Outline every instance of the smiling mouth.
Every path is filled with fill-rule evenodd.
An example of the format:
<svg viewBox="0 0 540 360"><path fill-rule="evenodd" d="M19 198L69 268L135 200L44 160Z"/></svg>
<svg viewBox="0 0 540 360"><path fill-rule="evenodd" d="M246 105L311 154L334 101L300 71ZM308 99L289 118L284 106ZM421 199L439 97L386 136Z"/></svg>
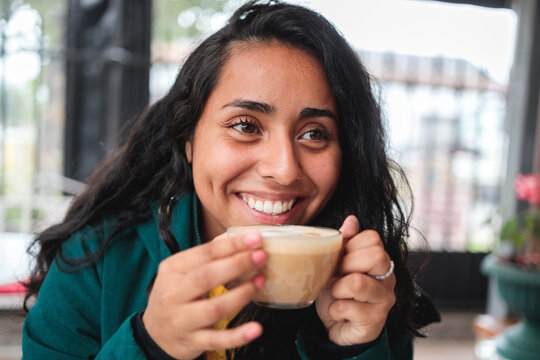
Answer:
<svg viewBox="0 0 540 360"><path fill-rule="evenodd" d="M297 199L296 198L285 201L273 201L267 200L255 199L251 197L241 196L242 200L251 208L257 211L262 212L266 214L273 215L279 215L284 213L290 210L294 205Z"/></svg>

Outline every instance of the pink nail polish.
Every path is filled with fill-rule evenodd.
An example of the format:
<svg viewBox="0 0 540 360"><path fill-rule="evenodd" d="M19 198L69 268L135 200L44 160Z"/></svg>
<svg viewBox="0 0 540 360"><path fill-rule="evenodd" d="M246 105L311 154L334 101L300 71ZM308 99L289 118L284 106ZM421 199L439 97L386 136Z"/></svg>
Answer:
<svg viewBox="0 0 540 360"><path fill-rule="evenodd" d="M265 277L262 275L257 275L253 278L253 282L256 288L259 290L263 288L266 281Z"/></svg>
<svg viewBox="0 0 540 360"><path fill-rule="evenodd" d="M259 233L255 232L253 232L245 235L244 240L245 244L249 247L251 248L255 248L259 247L262 243L262 238Z"/></svg>
<svg viewBox="0 0 540 360"><path fill-rule="evenodd" d="M255 250L251 255L252 261L257 265L261 265L265 262L267 257L266 253L262 250Z"/></svg>

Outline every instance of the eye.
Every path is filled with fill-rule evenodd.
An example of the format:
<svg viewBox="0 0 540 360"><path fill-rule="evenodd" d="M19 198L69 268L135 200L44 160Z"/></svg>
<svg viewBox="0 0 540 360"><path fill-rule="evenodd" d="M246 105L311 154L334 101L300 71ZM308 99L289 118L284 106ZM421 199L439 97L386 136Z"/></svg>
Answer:
<svg viewBox="0 0 540 360"><path fill-rule="evenodd" d="M257 125L252 121L248 119L240 119L239 121L231 125L230 127L239 132L245 134L258 134L261 132L260 131Z"/></svg>
<svg viewBox="0 0 540 360"><path fill-rule="evenodd" d="M300 139L315 141L319 141L328 140L330 136L328 131L325 129L321 128L317 128L308 131L301 135Z"/></svg>
<svg viewBox="0 0 540 360"><path fill-rule="evenodd" d="M245 133L250 133L248 134L254 133L258 130L257 129L255 125L248 123L241 123L234 125L233 128L238 131Z"/></svg>

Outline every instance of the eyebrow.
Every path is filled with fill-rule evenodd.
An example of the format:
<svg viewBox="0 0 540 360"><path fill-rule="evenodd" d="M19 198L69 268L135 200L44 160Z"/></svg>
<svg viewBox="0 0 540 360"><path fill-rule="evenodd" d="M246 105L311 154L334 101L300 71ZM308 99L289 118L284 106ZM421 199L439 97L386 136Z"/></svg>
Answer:
<svg viewBox="0 0 540 360"><path fill-rule="evenodd" d="M242 99L237 99L229 103L225 104L222 108L229 107L236 107L258 112L265 114L270 114L276 111L275 110L274 107L268 104L255 101L248 100Z"/></svg>
<svg viewBox="0 0 540 360"><path fill-rule="evenodd" d="M305 108L300 112L300 117L301 119L314 117L328 117L336 121L337 121L337 117L335 113L330 110L326 109L310 108Z"/></svg>
<svg viewBox="0 0 540 360"><path fill-rule="evenodd" d="M275 108L268 104L256 101L249 100L243 99L237 99L233 101L224 105L223 108L228 107L235 107L242 108L247 110L259 112L265 114L271 114L275 112ZM337 115L329 109L305 108L300 112L300 119L303 119L313 117L328 117L336 121L337 121Z"/></svg>

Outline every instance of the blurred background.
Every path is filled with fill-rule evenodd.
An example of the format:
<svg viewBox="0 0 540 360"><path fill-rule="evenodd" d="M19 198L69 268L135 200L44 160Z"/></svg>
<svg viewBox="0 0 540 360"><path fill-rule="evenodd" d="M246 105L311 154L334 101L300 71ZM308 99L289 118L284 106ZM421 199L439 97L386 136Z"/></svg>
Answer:
<svg viewBox="0 0 540 360"><path fill-rule="evenodd" d="M503 320L509 313L488 278L480 273L479 262L497 245L501 222L518 211L512 184L517 174L537 172L540 66L540 5L534 0L435 1L423 0L306 0L297 2L321 12L344 34L372 75L389 130L389 154L404 168L415 195L413 222L416 231L411 232L412 266L419 270L417 280L442 311L443 322L432 327L430 339L417 341L417 358L477 359L482 355L478 345L484 329L477 321L480 314ZM33 234L60 220L73 197L83 189L85 180L100 159L119 142L121 126L168 90L188 53L206 36L222 26L243 0L0 0L0 359L20 358L21 289L12 283L25 278L31 261L25 252Z"/></svg>

